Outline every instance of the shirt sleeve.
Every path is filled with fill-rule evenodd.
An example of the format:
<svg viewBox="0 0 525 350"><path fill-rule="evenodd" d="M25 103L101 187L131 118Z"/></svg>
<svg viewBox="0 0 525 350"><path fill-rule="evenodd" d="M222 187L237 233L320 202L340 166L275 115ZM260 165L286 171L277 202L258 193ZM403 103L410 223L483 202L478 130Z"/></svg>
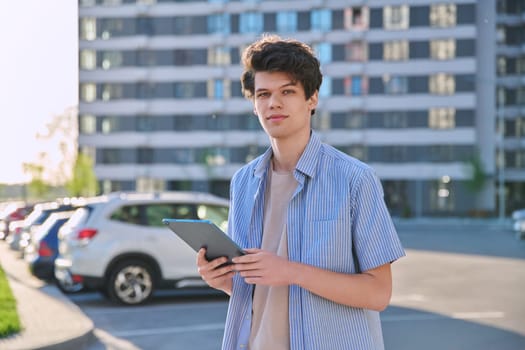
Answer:
<svg viewBox="0 0 525 350"><path fill-rule="evenodd" d="M378 178L372 170L368 168L368 171L364 171L359 182L354 196L353 209L352 235L355 258L359 265L359 270L363 272L394 261L405 255L405 253L393 223L389 212L384 201L383 190L380 182Z"/></svg>

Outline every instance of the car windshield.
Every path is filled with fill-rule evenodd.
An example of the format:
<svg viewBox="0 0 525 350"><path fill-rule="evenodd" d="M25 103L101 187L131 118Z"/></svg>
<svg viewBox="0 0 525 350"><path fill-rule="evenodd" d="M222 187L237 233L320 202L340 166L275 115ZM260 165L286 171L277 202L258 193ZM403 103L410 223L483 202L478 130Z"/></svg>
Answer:
<svg viewBox="0 0 525 350"><path fill-rule="evenodd" d="M74 212L62 227L60 230L61 235L63 234L67 234L67 232L71 232L72 230L85 222L89 216L90 211L91 213L91 208L88 206L84 207L82 207L75 210Z"/></svg>

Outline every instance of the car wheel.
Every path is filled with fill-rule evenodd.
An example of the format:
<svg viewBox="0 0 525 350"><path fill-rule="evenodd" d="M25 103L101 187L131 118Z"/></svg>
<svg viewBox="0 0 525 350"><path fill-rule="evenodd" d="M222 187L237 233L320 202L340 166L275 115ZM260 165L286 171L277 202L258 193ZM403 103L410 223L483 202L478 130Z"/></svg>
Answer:
<svg viewBox="0 0 525 350"><path fill-rule="evenodd" d="M55 278L56 284L61 291L66 294L78 293L84 289L84 287L82 283L74 282L72 278L68 278L64 280L60 280L56 279Z"/></svg>
<svg viewBox="0 0 525 350"><path fill-rule="evenodd" d="M139 260L127 260L116 265L109 275L107 290L107 296L113 301L121 304L132 305L137 305L145 302L152 296L154 289L154 283L153 270L149 264Z"/></svg>

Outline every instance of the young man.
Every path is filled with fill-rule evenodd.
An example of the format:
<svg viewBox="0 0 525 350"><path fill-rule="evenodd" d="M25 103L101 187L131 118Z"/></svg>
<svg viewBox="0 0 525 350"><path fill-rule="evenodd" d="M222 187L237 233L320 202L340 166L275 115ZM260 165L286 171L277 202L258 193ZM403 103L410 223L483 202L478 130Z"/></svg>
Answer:
<svg viewBox="0 0 525 350"><path fill-rule="evenodd" d="M230 294L230 300L222 349L227 350L239 349L268 350L291 349L295 350L384 349L379 313L389 304L392 286L390 263L405 255L384 202L381 184L370 167L322 142L309 125L318 103L318 93L322 78L319 64L310 47L302 43L273 36L265 36L245 49L243 56L244 72L242 76L243 93L253 102L255 114L270 140L271 146L265 153L240 169L231 180L229 233L234 240L247 250L248 254L234 259L234 264L222 267L225 257L206 262L204 248L197 254L197 263L201 276L209 285Z"/></svg>

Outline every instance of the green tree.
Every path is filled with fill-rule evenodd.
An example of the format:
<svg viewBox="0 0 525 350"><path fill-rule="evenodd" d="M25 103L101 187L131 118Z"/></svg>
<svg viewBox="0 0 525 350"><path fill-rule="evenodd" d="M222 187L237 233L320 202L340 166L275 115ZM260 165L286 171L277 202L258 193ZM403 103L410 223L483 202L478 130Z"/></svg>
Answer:
<svg viewBox="0 0 525 350"><path fill-rule="evenodd" d="M31 180L28 185L28 191L30 197L40 199L44 199L51 191L51 186L43 180L44 166L34 163L24 163L23 166L24 172L29 174L31 176Z"/></svg>
<svg viewBox="0 0 525 350"><path fill-rule="evenodd" d="M98 194L99 190L98 182L94 170L94 161L87 155L79 152L73 167L72 176L71 180L66 183L66 188L70 196L74 197L83 196L89 197Z"/></svg>
<svg viewBox="0 0 525 350"><path fill-rule="evenodd" d="M471 192L475 194L481 191L485 184L487 177L485 173L483 164L479 156L477 155L467 161L467 170L470 175L469 179L465 181L465 187Z"/></svg>

